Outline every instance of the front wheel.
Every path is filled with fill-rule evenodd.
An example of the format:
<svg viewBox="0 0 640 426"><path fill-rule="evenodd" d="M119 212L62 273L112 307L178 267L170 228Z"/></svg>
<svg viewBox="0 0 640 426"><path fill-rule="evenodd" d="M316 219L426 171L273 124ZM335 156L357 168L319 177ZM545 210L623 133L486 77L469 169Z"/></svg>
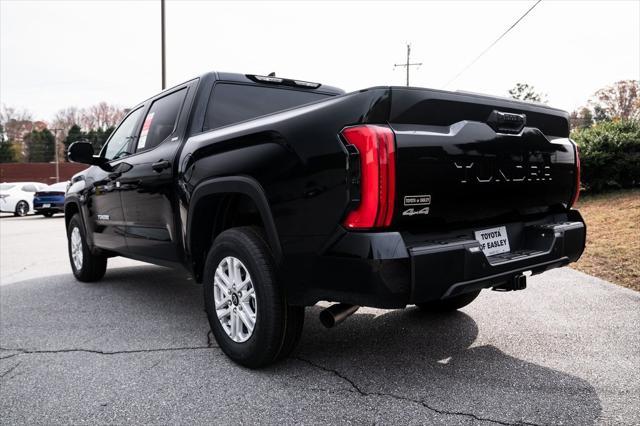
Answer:
<svg viewBox="0 0 640 426"><path fill-rule="evenodd" d="M15 212L14 210L14 216L22 217L26 216L29 210L29 205L26 201L22 200L16 204Z"/></svg>
<svg viewBox="0 0 640 426"><path fill-rule="evenodd" d="M79 281L88 282L98 281L103 277L106 271L107 262L107 258L100 255L96 255L91 252L87 243L85 230L79 215L75 214L71 219L67 228L68 244L68 252L72 270L74 275Z"/></svg>
<svg viewBox="0 0 640 426"><path fill-rule="evenodd" d="M449 312L454 311L468 305L476 299L480 293L480 290L479 290L444 299L420 303L416 303L416 306L422 310L429 312Z"/></svg>
<svg viewBox="0 0 640 426"><path fill-rule="evenodd" d="M287 304L284 292L275 279L275 264L270 250L260 229L252 227L239 227L224 231L215 240L207 257L204 274L204 293L206 310L211 329L222 351L230 358L237 363L250 368L258 368L274 362L288 355L295 347L301 334L304 317L304 308L291 306Z"/></svg>

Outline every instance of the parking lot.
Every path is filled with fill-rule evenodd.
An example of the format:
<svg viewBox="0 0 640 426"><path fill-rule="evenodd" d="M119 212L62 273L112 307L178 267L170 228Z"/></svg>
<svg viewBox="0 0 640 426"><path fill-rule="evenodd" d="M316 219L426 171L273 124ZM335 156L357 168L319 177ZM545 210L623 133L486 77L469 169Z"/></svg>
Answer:
<svg viewBox="0 0 640 426"><path fill-rule="evenodd" d="M566 268L531 278L528 290L512 293L483 292L477 301L453 315L425 315L413 308L391 311L363 309L339 327L327 331L318 322L319 307L308 308L303 338L293 357L265 370L253 371L236 366L221 353L211 338L203 307L201 287L182 272L122 259L112 259L104 281L88 284L75 281L69 269L63 217L4 217L0 218L0 348L0 414L3 424L26 423L235 423L538 424L638 424L640 420L640 294Z"/></svg>

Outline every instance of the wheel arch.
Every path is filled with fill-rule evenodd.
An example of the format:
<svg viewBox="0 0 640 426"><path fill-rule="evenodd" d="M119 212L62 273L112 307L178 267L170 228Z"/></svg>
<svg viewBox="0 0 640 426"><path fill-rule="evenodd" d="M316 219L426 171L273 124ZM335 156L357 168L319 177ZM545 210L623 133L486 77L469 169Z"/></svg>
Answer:
<svg viewBox="0 0 640 426"><path fill-rule="evenodd" d="M68 228L69 223L74 214L80 214L81 218L81 220L84 225L84 221L81 214L80 213L80 209L79 204L75 201L67 201L64 206L65 222L65 227Z"/></svg>
<svg viewBox="0 0 640 426"><path fill-rule="evenodd" d="M201 278L205 259L212 242L219 233L234 226L247 225L260 225L264 230L267 242L273 253L276 263L280 262L282 258L282 251L277 231L265 192L259 182L249 176L228 176L205 180L197 186L192 195L189 205L186 228L186 246L192 263L194 275L198 282ZM245 214L237 224L239 210Z"/></svg>

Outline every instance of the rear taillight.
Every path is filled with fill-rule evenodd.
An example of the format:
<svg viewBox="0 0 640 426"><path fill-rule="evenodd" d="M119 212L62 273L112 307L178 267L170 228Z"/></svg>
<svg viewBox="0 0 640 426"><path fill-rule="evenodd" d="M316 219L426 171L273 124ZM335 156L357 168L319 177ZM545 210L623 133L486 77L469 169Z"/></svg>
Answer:
<svg viewBox="0 0 640 426"><path fill-rule="evenodd" d="M363 229L389 226L392 222L395 198L395 140L393 131L389 127L372 125L364 125L346 128L342 131L342 135L348 144L355 146L358 150L360 162L360 202L356 208L348 213L343 223L344 226L350 229Z"/></svg>
<svg viewBox="0 0 640 426"><path fill-rule="evenodd" d="M575 187L573 195L569 205L569 209L576 204L579 198L581 185L580 181L581 177L581 167L578 147L576 144L575 149L576 166L575 175Z"/></svg>

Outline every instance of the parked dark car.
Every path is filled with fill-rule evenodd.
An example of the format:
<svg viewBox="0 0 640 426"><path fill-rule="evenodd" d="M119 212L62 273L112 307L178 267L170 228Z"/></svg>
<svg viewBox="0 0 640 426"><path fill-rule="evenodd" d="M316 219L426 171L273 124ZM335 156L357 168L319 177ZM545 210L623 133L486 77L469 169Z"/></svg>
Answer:
<svg viewBox="0 0 640 426"><path fill-rule="evenodd" d="M50 185L40 190L35 193L33 203L36 214L41 214L47 217L51 217L56 213L60 213L64 212L64 205L66 189L68 185L68 182L62 182Z"/></svg>
<svg viewBox="0 0 640 426"><path fill-rule="evenodd" d="M578 211L572 209L579 193L580 165L575 144L569 138L568 113L543 105L475 94L406 87L375 87L347 94L330 86L271 76L209 73L165 91L131 109L97 156L89 142L77 142L69 147L69 159L93 165L75 176L64 203L71 269L79 281L96 281L104 276L108 257L122 256L167 266L181 265L203 284L206 310L211 328L220 348L235 361L251 368L266 365L291 354L303 329L304 308L323 300L337 303L321 312L321 321L331 327L361 307L403 308L410 304L429 311L452 311L471 303L484 288L506 291L525 289L527 276L575 262L584 250L586 227Z"/></svg>

